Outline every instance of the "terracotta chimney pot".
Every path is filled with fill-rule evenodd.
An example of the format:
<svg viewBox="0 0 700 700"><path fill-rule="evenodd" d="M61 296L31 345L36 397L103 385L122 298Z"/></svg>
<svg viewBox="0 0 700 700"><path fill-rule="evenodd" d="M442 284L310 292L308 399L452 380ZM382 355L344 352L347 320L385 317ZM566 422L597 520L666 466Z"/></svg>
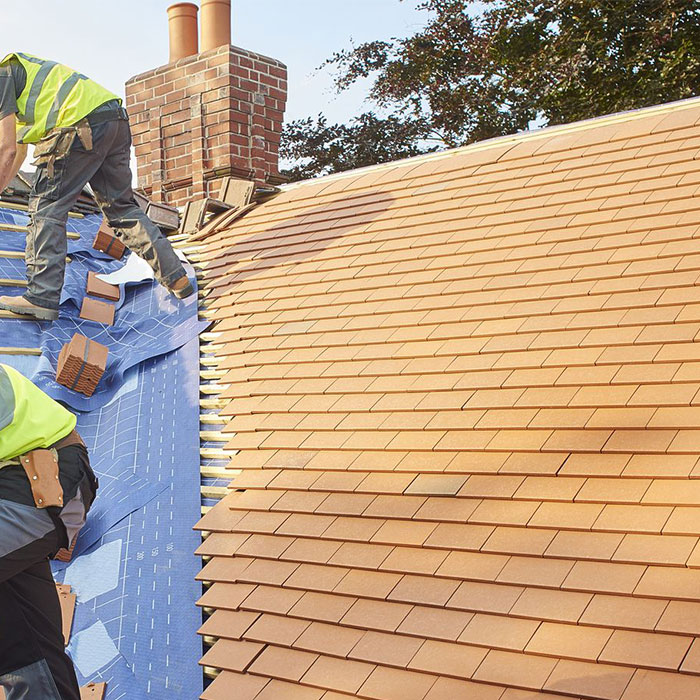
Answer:
<svg viewBox="0 0 700 700"><path fill-rule="evenodd" d="M225 45L231 45L231 4L230 0L201 0L202 19L201 22L201 50L204 52Z"/></svg>
<svg viewBox="0 0 700 700"><path fill-rule="evenodd" d="M174 62L182 58L199 53L198 44L197 5L193 3L176 3L167 9L169 24L170 50L170 57L169 62Z"/></svg>

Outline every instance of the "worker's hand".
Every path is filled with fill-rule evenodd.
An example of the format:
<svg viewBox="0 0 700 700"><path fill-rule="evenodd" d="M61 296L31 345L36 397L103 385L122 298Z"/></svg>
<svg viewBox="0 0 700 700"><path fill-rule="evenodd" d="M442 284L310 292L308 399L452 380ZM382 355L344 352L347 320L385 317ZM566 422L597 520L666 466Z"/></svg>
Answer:
<svg viewBox="0 0 700 700"><path fill-rule="evenodd" d="M12 114L0 119L0 192L4 191L19 169L22 163L16 163L19 155L16 140L16 116ZM26 156L26 148L25 146L23 155Z"/></svg>

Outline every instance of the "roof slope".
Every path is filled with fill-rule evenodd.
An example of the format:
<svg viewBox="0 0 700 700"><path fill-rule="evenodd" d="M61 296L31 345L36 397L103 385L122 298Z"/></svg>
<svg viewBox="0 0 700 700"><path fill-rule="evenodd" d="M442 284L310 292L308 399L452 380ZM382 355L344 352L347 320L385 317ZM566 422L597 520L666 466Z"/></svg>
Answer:
<svg viewBox="0 0 700 700"><path fill-rule="evenodd" d="M521 700L568 697L602 700L687 700L700 692L700 436L700 211L700 100L695 100L469 147L291 187L208 242L206 273L224 379L227 418L236 488L205 516L197 527L211 533L199 551L210 558L200 577L212 583L199 604L214 611L201 632L217 640L201 662L222 672L203 698L325 698Z"/></svg>

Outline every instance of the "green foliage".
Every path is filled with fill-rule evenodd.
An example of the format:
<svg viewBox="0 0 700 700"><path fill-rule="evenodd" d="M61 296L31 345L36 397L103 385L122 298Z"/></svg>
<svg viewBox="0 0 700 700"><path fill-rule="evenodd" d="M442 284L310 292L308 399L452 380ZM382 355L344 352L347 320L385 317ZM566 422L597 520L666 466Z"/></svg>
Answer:
<svg viewBox="0 0 700 700"><path fill-rule="evenodd" d="M425 27L411 37L365 43L336 54L325 63L336 70L335 85L340 92L364 77L373 79L369 97L387 117L368 112L347 125L328 126L324 118L294 122L285 129L282 156L307 163L293 171L293 177L309 177L409 155L436 147L453 147L525 129L534 121L539 125L558 124L695 96L700 86L700 6L697 0L491 0L477 4L463 0L425 0L418 8L429 15ZM352 143L361 137L362 145Z"/></svg>
<svg viewBox="0 0 700 700"><path fill-rule="evenodd" d="M372 113L364 113L344 125L329 125L323 115L296 121L286 125L281 150L282 157L296 164L283 173L294 181L413 156L425 152L426 148L419 144L425 128L420 120L404 119L394 116L380 118Z"/></svg>

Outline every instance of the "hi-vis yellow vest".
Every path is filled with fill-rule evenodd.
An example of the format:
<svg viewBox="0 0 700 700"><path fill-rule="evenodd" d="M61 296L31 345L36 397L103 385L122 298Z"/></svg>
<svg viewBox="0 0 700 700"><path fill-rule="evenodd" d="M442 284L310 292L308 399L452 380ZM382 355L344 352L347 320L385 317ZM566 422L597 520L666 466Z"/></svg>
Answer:
<svg viewBox="0 0 700 700"><path fill-rule="evenodd" d="M36 143L46 136L53 128L61 128L73 125L89 114L95 109L108 101L121 99L85 76L66 66L22 53L13 53L5 57L0 64L4 65L15 59L19 61L26 71L27 77L26 84L18 100L18 119L17 141L21 143Z"/></svg>
<svg viewBox="0 0 700 700"><path fill-rule="evenodd" d="M70 434L76 424L76 417L51 398L18 372L9 366L0 364L0 463L26 453L34 449L48 447Z"/></svg>

